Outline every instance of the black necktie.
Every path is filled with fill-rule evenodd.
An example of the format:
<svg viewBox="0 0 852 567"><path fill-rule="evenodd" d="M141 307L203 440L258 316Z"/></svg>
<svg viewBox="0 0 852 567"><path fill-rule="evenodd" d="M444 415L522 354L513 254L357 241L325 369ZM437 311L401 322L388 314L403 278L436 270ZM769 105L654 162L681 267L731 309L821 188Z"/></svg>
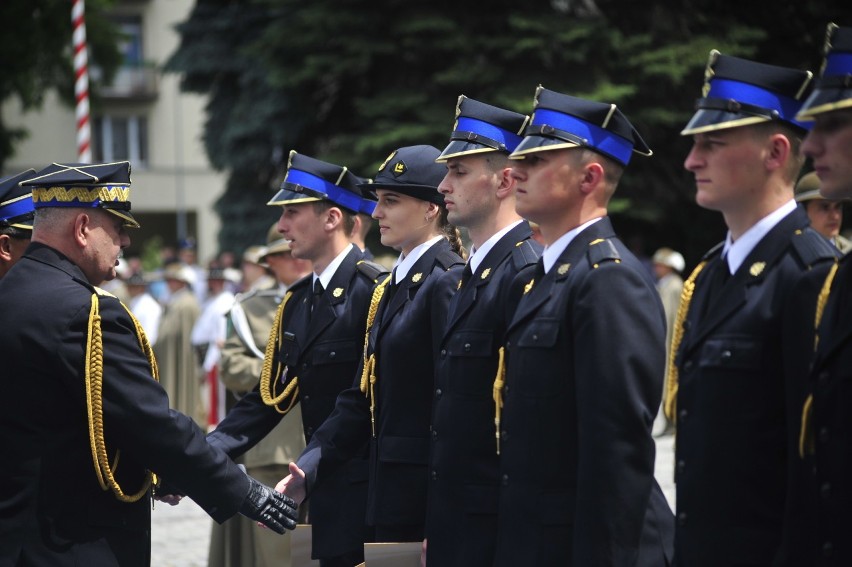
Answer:
<svg viewBox="0 0 852 567"><path fill-rule="evenodd" d="M324 290L320 280L316 279L314 283L313 292L311 303L311 313L318 307L319 302Z"/></svg>

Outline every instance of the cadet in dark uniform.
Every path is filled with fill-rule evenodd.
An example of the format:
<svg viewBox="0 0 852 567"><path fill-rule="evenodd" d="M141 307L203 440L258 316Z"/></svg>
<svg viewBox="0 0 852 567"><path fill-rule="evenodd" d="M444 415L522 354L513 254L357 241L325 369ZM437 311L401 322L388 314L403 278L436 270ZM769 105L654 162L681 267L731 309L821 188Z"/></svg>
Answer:
<svg viewBox="0 0 852 567"><path fill-rule="evenodd" d="M534 266L542 247L531 239L530 226L515 213L515 184L507 157L520 141L529 117L461 96L456 107L456 120L450 140L438 160L447 164L446 174L438 189L444 195L450 221L466 228L474 246L458 290L450 305L449 322L441 334L433 397L432 432L427 528L427 564L443 567L491 567L496 546L499 463L495 439L493 383L497 368L498 352L511 313L523 288L512 289L511 282L520 270Z"/></svg>
<svg viewBox="0 0 852 567"><path fill-rule="evenodd" d="M259 386L243 398L208 437L210 443L225 450L232 457L239 456L265 436L299 400L306 442L310 443L315 432L332 412L338 393L350 387L361 358L367 315L373 287L384 269L362 259L364 253L348 241L353 225L353 216L366 205L357 186L362 180L343 167L291 152L287 173L280 190L268 204L283 207L278 229L289 241L292 256L312 261L313 274L293 284L282 301L268 342ZM363 542L371 539L365 523L368 470L365 447L310 495L309 514L313 537L312 556L324 566L355 565L363 561Z"/></svg>
<svg viewBox="0 0 852 567"><path fill-rule="evenodd" d="M0 565L99 566L147 566L150 562L150 510L154 473L163 476L197 502L218 522L240 512L283 533L285 527L295 528L295 503L244 474L225 454L210 447L190 417L170 410L166 394L157 382L157 366L142 328L122 303L93 284L115 278L118 254L131 242L126 228L139 226L130 214L129 163L50 165L24 184L32 189L36 211L32 242L22 258L0 283L0 353L4 366L0 404L0 438L5 456L0 467Z"/></svg>
<svg viewBox="0 0 852 567"><path fill-rule="evenodd" d="M793 187L803 161L799 148L806 130L794 117L810 87L811 73L724 56L712 50L706 72L705 96L697 101L698 110L681 134L693 136L693 145L684 166L695 175L698 205L722 213L729 231L725 242L710 250L686 282L673 338L674 375L669 377L666 405L667 416L676 420L676 461L677 513L676 560L679 567L775 564L783 559L784 519L791 502L786 495L791 463L795 461L796 419L792 419L791 405L801 407L801 381L789 372L784 360L795 347L783 331L795 285L809 269L834 259L836 250L808 225L808 218L793 200Z"/></svg>
<svg viewBox="0 0 852 567"><path fill-rule="evenodd" d="M816 308L820 322L815 359L808 382L811 395L803 415L802 452L816 463L807 481L806 493L813 505L812 513L803 518L803 523L814 527L817 536L812 545L803 550L803 564L826 566L852 565L852 456L852 337L852 266L848 254L841 259L838 267L833 266L826 277L818 273L809 274L807 279L816 283L821 292ZM852 195L852 27L838 27L830 23L823 75L819 80L813 93L805 102L797 118L814 121L813 128L804 140L802 150L812 161L820 181L820 193L827 199L849 199Z"/></svg>
<svg viewBox="0 0 852 567"><path fill-rule="evenodd" d="M440 152L432 146L420 145L396 149L382 165L373 183L363 187L379 199L373 217L377 220L383 244L402 252L391 275L380 282L373 292L362 364L353 387L339 395L334 411L317 432L299 460L293 475L277 487L301 502L307 481L308 490L320 489L326 476L357 453L367 443L370 447L370 476L367 522L375 528L376 542L420 542L424 537L434 366L437 346L446 323L447 308L458 283L463 262L460 238L454 226L447 224L442 195L436 190L446 170L434 161Z"/></svg>
<svg viewBox="0 0 852 567"><path fill-rule="evenodd" d="M633 152L650 156L649 148L616 105L588 101L538 87L535 98L535 109L525 137L510 157L516 183L516 209L520 215L537 223L547 245L507 328L505 347L505 387L499 371L495 389L502 406L500 440L500 493L496 566L525 565L575 567L621 565L656 567L670 565L674 518L654 477L655 445L650 432L661 398L664 363L665 320L660 299L649 273L615 235L607 213L607 205Z"/></svg>
<svg viewBox="0 0 852 567"><path fill-rule="evenodd" d="M0 279L4 276L13 265L20 259L30 242L32 231L33 208L31 189L20 186L20 182L34 176L35 170L31 169L0 180Z"/></svg>

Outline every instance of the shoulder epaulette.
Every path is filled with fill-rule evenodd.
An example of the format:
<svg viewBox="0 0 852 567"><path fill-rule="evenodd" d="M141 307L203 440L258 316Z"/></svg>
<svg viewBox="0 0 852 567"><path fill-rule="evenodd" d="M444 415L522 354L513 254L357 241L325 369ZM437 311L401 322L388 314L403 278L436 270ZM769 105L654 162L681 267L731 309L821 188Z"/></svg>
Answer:
<svg viewBox="0 0 852 567"><path fill-rule="evenodd" d="M456 265L463 265L464 261L460 259L457 253L451 250L442 250L436 255L435 262L445 270L447 270Z"/></svg>
<svg viewBox="0 0 852 567"><path fill-rule="evenodd" d="M590 243L588 250L588 257L590 265L596 269L602 262L611 261L620 262L621 258L619 253L614 244L610 239L599 239Z"/></svg>
<svg viewBox="0 0 852 567"><path fill-rule="evenodd" d="M813 229L808 227L801 230L797 230L792 237L791 242L794 250L804 265L810 267L821 261L838 258L840 254L839 250Z"/></svg>
<svg viewBox="0 0 852 567"><path fill-rule="evenodd" d="M517 243L512 250L512 260L516 271L520 271L524 268L537 262L542 252L542 246L531 238L528 238Z"/></svg>
<svg viewBox="0 0 852 567"><path fill-rule="evenodd" d="M101 296L108 297L117 298L115 295L99 287L95 286L93 286L93 288L98 295Z"/></svg>
<svg viewBox="0 0 852 567"><path fill-rule="evenodd" d="M357 261L356 267L359 272L369 278L373 283L377 283L381 275L389 273L389 271L383 266L375 262L368 260L362 260Z"/></svg>

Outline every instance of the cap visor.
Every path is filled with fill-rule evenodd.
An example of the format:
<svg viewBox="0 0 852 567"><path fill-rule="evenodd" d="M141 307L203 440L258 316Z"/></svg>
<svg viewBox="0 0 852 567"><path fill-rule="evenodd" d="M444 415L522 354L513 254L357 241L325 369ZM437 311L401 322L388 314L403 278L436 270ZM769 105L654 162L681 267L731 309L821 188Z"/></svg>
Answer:
<svg viewBox="0 0 852 567"><path fill-rule="evenodd" d="M713 131L760 123L770 121L765 117L735 113L715 109L699 109L681 132L683 136Z"/></svg>
<svg viewBox="0 0 852 567"><path fill-rule="evenodd" d="M803 105L796 117L797 120L812 120L817 115L841 109L852 108L852 89L845 89L831 88L823 89L817 88L809 97Z"/></svg>
<svg viewBox="0 0 852 567"><path fill-rule="evenodd" d="M320 201L322 199L314 196L282 189L266 204L272 206L278 205L281 206L285 205Z"/></svg>
<svg viewBox="0 0 852 567"><path fill-rule="evenodd" d="M136 220L129 211L120 210L114 209L103 209L112 214L119 217L124 220L124 226L128 228L140 228L140 224Z"/></svg>
<svg viewBox="0 0 852 567"><path fill-rule="evenodd" d="M536 152L552 150L576 148L579 144L559 139L535 135L531 135L525 137L516 148L509 156L509 159L522 159L525 155Z"/></svg>
<svg viewBox="0 0 852 567"><path fill-rule="evenodd" d="M467 155L495 152L500 151L493 148L480 144L464 140L451 140L435 161L439 163L444 162L451 158Z"/></svg>

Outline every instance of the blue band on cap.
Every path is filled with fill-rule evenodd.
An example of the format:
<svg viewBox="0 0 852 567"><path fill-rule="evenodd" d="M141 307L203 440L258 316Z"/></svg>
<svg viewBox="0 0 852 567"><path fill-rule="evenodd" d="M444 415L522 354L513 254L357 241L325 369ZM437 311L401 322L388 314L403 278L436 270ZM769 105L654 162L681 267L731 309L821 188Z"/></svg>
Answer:
<svg viewBox="0 0 852 567"><path fill-rule="evenodd" d="M296 169L290 169L285 178L284 182L299 185L320 194L325 198L337 204L356 212L360 210L360 196L339 187L315 175Z"/></svg>
<svg viewBox="0 0 852 567"><path fill-rule="evenodd" d="M372 215L377 205L377 202L372 200L366 199L362 199L360 208L358 212L369 215Z"/></svg>
<svg viewBox="0 0 852 567"><path fill-rule="evenodd" d="M831 53L827 56L823 76L844 75L852 73L852 53Z"/></svg>
<svg viewBox="0 0 852 567"><path fill-rule="evenodd" d="M27 198L22 198L9 203L0 207L0 220L6 220L30 213L34 211L33 201L31 195L28 195Z"/></svg>
<svg viewBox="0 0 852 567"><path fill-rule="evenodd" d="M506 146L507 151L512 152L522 140L522 136L517 135L513 133L483 121L468 117L460 117L457 122L456 130L470 132L481 135L501 143Z"/></svg>
<svg viewBox="0 0 852 567"><path fill-rule="evenodd" d="M544 108L535 110L531 125L547 125L568 132L586 140L587 145L608 155L625 165L629 163L633 149L633 143L605 129L572 116Z"/></svg>
<svg viewBox="0 0 852 567"><path fill-rule="evenodd" d="M713 79L710 84L710 90L706 98L729 99L771 110L777 110L781 118L792 123L796 114L801 106L802 102L764 89L756 86L736 81L723 79Z"/></svg>

